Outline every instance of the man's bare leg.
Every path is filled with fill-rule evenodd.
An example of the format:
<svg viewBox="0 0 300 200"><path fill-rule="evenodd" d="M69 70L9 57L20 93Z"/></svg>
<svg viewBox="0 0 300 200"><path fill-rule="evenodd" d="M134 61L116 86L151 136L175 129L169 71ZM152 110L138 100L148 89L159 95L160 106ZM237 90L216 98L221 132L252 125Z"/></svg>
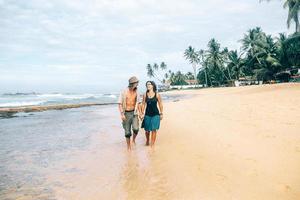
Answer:
<svg viewBox="0 0 300 200"><path fill-rule="evenodd" d="M151 136L151 141L150 145L153 149L156 139L156 134L157 132L156 131L152 131Z"/></svg>
<svg viewBox="0 0 300 200"><path fill-rule="evenodd" d="M136 145L135 140L137 136L138 132L134 132L133 135L133 143L135 146L135 143Z"/></svg>
<svg viewBox="0 0 300 200"><path fill-rule="evenodd" d="M149 146L149 142L150 132L149 131L145 131L146 141L146 146Z"/></svg>
<svg viewBox="0 0 300 200"><path fill-rule="evenodd" d="M130 137L126 137L127 146L127 150L130 151L131 151Z"/></svg>

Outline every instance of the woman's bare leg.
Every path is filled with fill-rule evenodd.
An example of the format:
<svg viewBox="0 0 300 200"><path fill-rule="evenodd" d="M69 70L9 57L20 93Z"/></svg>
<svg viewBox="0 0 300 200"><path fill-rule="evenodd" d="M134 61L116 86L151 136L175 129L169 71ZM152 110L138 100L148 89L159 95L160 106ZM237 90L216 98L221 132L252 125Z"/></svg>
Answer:
<svg viewBox="0 0 300 200"><path fill-rule="evenodd" d="M150 146L153 147L154 147L154 146L156 139L156 134L157 132L156 131L152 131L151 136L151 141Z"/></svg>
<svg viewBox="0 0 300 200"><path fill-rule="evenodd" d="M150 132L149 131L145 131L146 141L146 146L149 146L149 142Z"/></svg>

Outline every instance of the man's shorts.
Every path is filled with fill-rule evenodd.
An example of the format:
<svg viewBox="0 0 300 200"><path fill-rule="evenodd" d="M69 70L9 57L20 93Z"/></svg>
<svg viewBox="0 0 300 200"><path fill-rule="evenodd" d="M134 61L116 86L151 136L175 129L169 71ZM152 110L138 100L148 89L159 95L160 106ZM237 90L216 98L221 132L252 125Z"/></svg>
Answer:
<svg viewBox="0 0 300 200"><path fill-rule="evenodd" d="M125 137L127 138L131 137L132 133L131 135L131 130L132 128L133 132L137 134L139 130L139 124L138 115L134 115L134 111L129 111L131 112L125 112L125 116L126 118L122 123L122 125L125 131Z"/></svg>

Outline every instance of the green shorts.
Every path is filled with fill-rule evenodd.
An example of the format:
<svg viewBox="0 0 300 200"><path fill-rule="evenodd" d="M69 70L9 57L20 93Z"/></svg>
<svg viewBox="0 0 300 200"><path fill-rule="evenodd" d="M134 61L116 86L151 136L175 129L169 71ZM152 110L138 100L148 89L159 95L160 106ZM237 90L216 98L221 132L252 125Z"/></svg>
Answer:
<svg viewBox="0 0 300 200"><path fill-rule="evenodd" d="M125 131L125 136L126 138L130 138L132 134L131 132L131 128L135 134L137 134L139 130L139 124L138 115L134 115L134 111L129 111L131 112L125 112L125 116L126 118L122 123L122 125Z"/></svg>

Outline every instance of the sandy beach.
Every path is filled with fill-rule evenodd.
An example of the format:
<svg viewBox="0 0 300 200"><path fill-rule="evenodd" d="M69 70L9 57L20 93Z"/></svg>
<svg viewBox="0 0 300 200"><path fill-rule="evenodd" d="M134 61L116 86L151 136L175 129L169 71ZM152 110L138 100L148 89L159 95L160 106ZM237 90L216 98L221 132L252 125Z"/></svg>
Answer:
<svg viewBox="0 0 300 200"><path fill-rule="evenodd" d="M191 99L178 102L171 102L165 105L165 117L160 131L156 150L151 157L151 170L141 173L148 177L140 180L135 177L129 177L128 183L132 181L136 188L132 188L127 192L132 199L146 198L163 199L270 199L300 199L300 120L300 84L281 84L232 88L222 88L206 89L195 91L178 91L182 93L198 95Z"/></svg>
<svg viewBox="0 0 300 200"><path fill-rule="evenodd" d="M74 200L119 199L178 199L225 200L234 199L293 200L300 199L300 122L300 84L285 84L224 88L214 88L167 92L173 95L184 94L190 97L164 103L164 115L154 151L145 146L144 130L140 132L134 149L130 154L126 150L126 146L118 112L116 106L103 107L76 108L65 111L47 111L22 119L22 130L26 129L27 144L32 142L32 147L42 140L48 141L40 144L42 150L27 148L2 154L1 160L7 162L6 167L15 172L20 169L16 163L22 164L22 169L34 169L40 181L35 184L34 177L25 179L22 184L12 184L0 193L0 197L6 199L70 199ZM45 131L49 133L33 143L35 137L32 132ZM16 126L5 125L0 130L6 131L8 135ZM33 130L29 124L36 123L37 118L42 126ZM22 171L23 176L27 175L30 171ZM11 159L15 159L14 163L10 163ZM55 132L55 137L50 139ZM25 122L31 117L31 121ZM79 135L82 139L78 140ZM11 120L20 120L16 118Z"/></svg>

